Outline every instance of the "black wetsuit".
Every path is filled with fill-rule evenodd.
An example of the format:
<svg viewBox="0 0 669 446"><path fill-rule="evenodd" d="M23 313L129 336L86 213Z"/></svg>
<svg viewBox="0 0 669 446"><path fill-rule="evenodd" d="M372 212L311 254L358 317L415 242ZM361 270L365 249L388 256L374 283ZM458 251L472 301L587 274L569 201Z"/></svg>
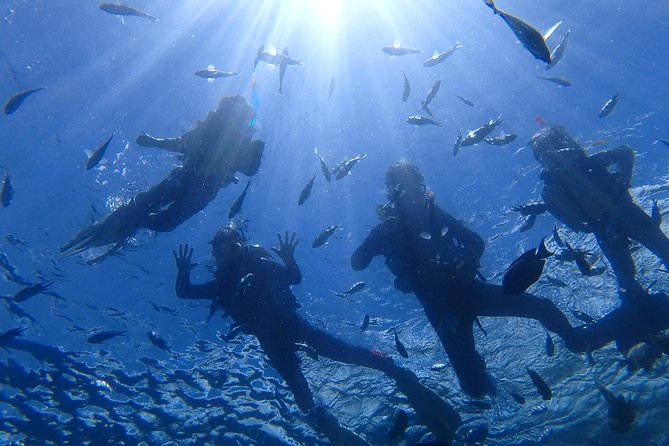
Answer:
<svg viewBox="0 0 669 446"><path fill-rule="evenodd" d="M622 296L637 296L645 293L636 279L636 271L630 249L630 239L635 240L649 249L669 266L669 240L654 220L633 202L629 192L634 160L633 150L626 146L587 156L582 148L560 128L547 128L536 134L530 143L543 167L541 177L544 182L542 196L550 212L574 231L592 233L596 238L600 247L610 263L621 288L626 291ZM566 151L562 147L571 148Z"/></svg>
<svg viewBox="0 0 669 446"><path fill-rule="evenodd" d="M441 226L449 229L440 240L426 239L425 228L411 228L399 210L393 208L390 216L372 230L361 246L354 253L351 259L353 270L365 269L375 256L382 255L386 257L385 263L395 276L395 287L405 293L414 293L421 303L428 319L437 333L461 384L462 390L475 397L480 397L487 393L494 393L494 386L485 371L485 362L476 350L473 335L473 324L477 316L510 316L536 319L548 329L560 335L570 349L583 351L580 339L563 313L549 300L526 293L521 295L509 296L503 295L501 286L483 283L475 278L480 258L484 251L484 240L442 209L435 207Z"/></svg>

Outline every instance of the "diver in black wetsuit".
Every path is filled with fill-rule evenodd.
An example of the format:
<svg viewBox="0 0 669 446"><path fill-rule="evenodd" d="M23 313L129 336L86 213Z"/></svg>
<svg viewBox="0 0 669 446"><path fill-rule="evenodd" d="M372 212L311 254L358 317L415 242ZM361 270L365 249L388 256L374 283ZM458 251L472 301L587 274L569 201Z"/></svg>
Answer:
<svg viewBox="0 0 669 446"><path fill-rule="evenodd" d="M548 210L574 231L594 234L600 247L610 263L618 281L622 300L643 297L646 293L636 279L636 270L630 250L630 238L642 244L660 258L665 264L669 266L669 240L655 221L633 202L629 192L634 162L634 152L628 145L604 151L588 156L583 148L560 127L547 127L535 134L529 143L536 158L543 167L541 177L544 182L542 196Z"/></svg>
<svg viewBox="0 0 669 446"><path fill-rule="evenodd" d="M367 267L375 256L383 255L387 266L395 276L395 288L404 293L414 293L422 305L428 319L438 335L464 391L474 397L495 393L494 384L485 371L485 362L474 346L473 325L478 316L510 316L536 319L547 329L561 336L571 351L583 351L584 343L562 312L549 300L527 293L509 296L503 295L501 286L488 284L476 279L479 262L485 247L482 238L434 204L434 195L426 190L423 178L417 167L400 161L391 167L386 174L386 185L391 202L380 208L382 223L376 226L352 255L351 262L354 270L361 270Z"/></svg>
<svg viewBox="0 0 669 446"><path fill-rule="evenodd" d="M177 138L158 139L143 133L137 138L137 144L142 147L155 147L181 154L182 165L171 171L167 178L147 191L139 194L127 204L120 207L100 221L83 230L60 249L64 255L73 255L94 247L113 245L105 256L117 251L141 228L162 232L170 232L203 208L215 198L219 190L238 180L234 174L238 171L251 177L258 171L265 144L259 140L251 140L254 130L251 124L255 114L246 100L240 96L223 98L215 111L210 112L206 120L201 122L192 130Z"/></svg>
<svg viewBox="0 0 669 446"><path fill-rule="evenodd" d="M302 371L296 351L305 343L318 354L341 362L369 367L380 371L395 380L398 387L407 397L423 423L441 440L449 442L460 422L460 417L444 400L419 383L413 373L394 364L391 359L366 349L348 344L314 327L295 312L300 306L290 287L301 282L301 272L294 258L295 234L289 239L287 230L284 239L279 234L279 248L271 248L282 259L283 265L274 261L266 250L260 246L247 243L243 235L233 227L223 227L212 240L212 252L217 267L214 280L200 285L191 285L190 272L196 266L191 261L193 250L186 245L173 252L177 264L176 292L178 297L186 299L210 299L216 301L244 332L256 336L270 363L281 375L293 392L297 404L317 430L325 435L336 445L369 445L352 432L340 426L336 419L321 406L316 404Z"/></svg>

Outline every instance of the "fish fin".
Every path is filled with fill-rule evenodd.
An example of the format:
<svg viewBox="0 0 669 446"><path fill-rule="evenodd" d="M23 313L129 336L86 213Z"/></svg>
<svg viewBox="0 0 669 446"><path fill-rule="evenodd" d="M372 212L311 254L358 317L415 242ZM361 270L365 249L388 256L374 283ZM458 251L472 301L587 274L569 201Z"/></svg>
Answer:
<svg viewBox="0 0 669 446"><path fill-rule="evenodd" d="M399 48L400 46L400 42L399 38L396 38L393 44L394 49L395 48Z"/></svg>
<svg viewBox="0 0 669 446"><path fill-rule="evenodd" d="M210 64L206 67L207 71L216 71L215 66L212 64Z"/></svg>
<svg viewBox="0 0 669 446"><path fill-rule="evenodd" d="M439 55L439 54L438 50L435 49L432 56L431 57L432 59L436 59Z"/></svg>
<svg viewBox="0 0 669 446"><path fill-rule="evenodd" d="M431 235L428 231L424 231L418 234L419 236L420 237L426 240L430 240L431 239Z"/></svg>
<svg viewBox="0 0 669 446"><path fill-rule="evenodd" d="M83 149L85 154L88 159L90 159L94 152L89 149Z"/></svg>
<svg viewBox="0 0 669 446"><path fill-rule="evenodd" d="M554 25L545 33L543 37L544 41L546 41L552 34L562 23L562 21L559 21Z"/></svg>
<svg viewBox="0 0 669 446"><path fill-rule="evenodd" d="M545 245L545 236L541 241L540 245L537 252L537 257L541 259L544 259L550 257L554 253L549 251Z"/></svg>

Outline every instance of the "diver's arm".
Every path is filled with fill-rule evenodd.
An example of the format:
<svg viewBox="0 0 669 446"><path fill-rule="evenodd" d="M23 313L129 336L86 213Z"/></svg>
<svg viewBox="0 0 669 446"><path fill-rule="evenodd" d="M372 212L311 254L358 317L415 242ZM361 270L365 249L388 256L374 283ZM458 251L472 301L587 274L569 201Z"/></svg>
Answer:
<svg viewBox="0 0 669 446"><path fill-rule="evenodd" d="M628 188L630 187L634 163L634 152L632 148L628 146L624 146L607 150L593 154L589 158L606 168L616 164L620 167L617 171L621 184Z"/></svg>
<svg viewBox="0 0 669 446"><path fill-rule="evenodd" d="M177 297L184 299L216 299L216 282L212 281L199 285L193 285L190 280L190 272L198 263L191 263L193 248L189 249L188 244L178 246L180 251L173 250L173 254L175 258L177 267L177 274L175 286Z"/></svg>
<svg viewBox="0 0 669 446"><path fill-rule="evenodd" d="M181 145L181 138L156 138L151 136L144 132L143 132L136 138L136 143L141 147L154 147L159 148L170 151L175 152L183 153L183 149Z"/></svg>
<svg viewBox="0 0 669 446"><path fill-rule="evenodd" d="M286 229L285 238L282 239L281 234L277 233L279 244L279 248L273 247L271 248L282 260L285 266L283 273L289 284L296 285L300 283L302 278L301 270L295 260L294 255L294 251L300 240L296 238L296 234L294 231L289 241L288 231Z"/></svg>
<svg viewBox="0 0 669 446"><path fill-rule="evenodd" d="M354 271L359 271L368 267L374 257L383 253L383 242L382 229L386 223L387 222L377 225L368 235L361 245L353 252L351 259L351 265Z"/></svg>

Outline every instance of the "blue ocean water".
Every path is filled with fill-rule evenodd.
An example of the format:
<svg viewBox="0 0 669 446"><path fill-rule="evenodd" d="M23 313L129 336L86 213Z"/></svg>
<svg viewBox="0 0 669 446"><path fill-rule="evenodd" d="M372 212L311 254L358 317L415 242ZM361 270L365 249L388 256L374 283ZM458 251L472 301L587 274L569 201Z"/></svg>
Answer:
<svg viewBox="0 0 669 446"><path fill-rule="evenodd" d="M580 142L594 151L627 144L635 148L634 197L649 212L654 198L664 210L669 204L666 193L647 195L642 187L669 182L669 149L657 139L669 140L666 80L669 74L666 51L669 4L663 0L635 2L531 1L500 0L496 5L543 31L563 21L547 42L551 48L571 29L564 58L549 71L520 45L507 25L481 1L136 0L130 5L160 19L158 23L139 17L117 17L99 10L97 2L6 0L0 3L0 97L4 101L26 88L46 87L28 98L15 113L0 117L0 166L15 186L11 205L0 210L0 245L4 278L0 294L11 296L27 284L53 280L48 292L20 304L34 319L0 310L0 331L25 326L19 339L0 352L0 441L7 444L328 444L306 424L287 387L270 368L255 340L246 335L225 344L216 333L227 333L231 321L215 317L207 324L208 304L176 299L172 250L185 241L195 248L194 282L210 280L212 263L209 241L227 219L229 208L247 181L223 189L207 207L170 233L140 232L127 249L93 267L85 264L86 257L60 258L59 248L77 232L131 197L159 182L180 161L168 152L137 147L134 140L142 131L161 136L180 136L207 116L224 96L240 94L256 107L255 136L266 142L265 153L240 214L250 240L268 247L277 245L276 232L296 231L301 240L295 255L305 278L295 289L305 315L318 326L352 343L386 352L448 400L464 418L463 431L481 423L490 427L486 445L667 444L667 360L663 357L650 372L627 373L613 345L593 353L595 364L569 352L556 338L557 356L545 357L543 328L535 321L482 317L488 336L476 331L476 341L500 390L498 396L475 404L460 390L444 352L415 298L394 290L390 273L378 258L365 272L353 272L349 257L377 221L375 208L386 201L383 177L388 167L403 157L417 165L442 206L487 240L482 273L496 284L510 262L549 234L557 220L545 214L528 233L518 231L523 221L510 207L540 198L539 166L525 145L542 124L562 124ZM342 423L376 444L387 444L385 433L396 408L411 413L405 444L417 442L425 433L401 393L379 373L306 357L302 362L315 395ZM612 272L583 278L572 264L551 258L546 273L569 284L562 289L543 279L530 290L555 302L565 313L574 308L600 318L619 304ZM631 398L638 410L637 422L628 434L612 433L607 426L606 403L596 389L595 380ZM503 122L495 131L520 135L505 147L480 144L452 154L456 136L501 115ZM331 166L356 155L367 153L346 178L328 183L319 174L307 203L297 206L298 194L320 166L314 147ZM279 69L260 62L253 75L253 58L260 45L288 51L305 66L289 66L279 95ZM643 285L666 291L668 276L657 272L658 259L643 249L634 253ZM413 126L406 123L437 79L442 85L430 108L442 126ZM525 366L539 371L553 389L554 399L544 403L525 374ZM86 156L114 132L115 136L102 162L93 170L85 171ZM599 267L608 267L592 236L566 232L568 239L597 253ZM128 331L125 335L96 346L85 341L96 329ZM421 66L434 50L444 51L458 42L463 46L435 68ZM210 82L193 74L209 65L240 74ZM324 227L343 225L324 247L311 249L311 241ZM409 359L396 355L389 327L400 325ZM380 50L396 41L424 53L392 57ZM368 284L352 303L335 296L359 280ZM154 330L167 340L174 355L154 347L145 332ZM617 92L620 101L611 115L598 119L599 109ZM521 407L504 391L512 385L529 400ZM564 88L536 76L567 78L573 86ZM361 335L358 327L366 313L377 322ZM412 85L408 101L402 102L404 72ZM473 101L469 107L457 95Z"/></svg>

